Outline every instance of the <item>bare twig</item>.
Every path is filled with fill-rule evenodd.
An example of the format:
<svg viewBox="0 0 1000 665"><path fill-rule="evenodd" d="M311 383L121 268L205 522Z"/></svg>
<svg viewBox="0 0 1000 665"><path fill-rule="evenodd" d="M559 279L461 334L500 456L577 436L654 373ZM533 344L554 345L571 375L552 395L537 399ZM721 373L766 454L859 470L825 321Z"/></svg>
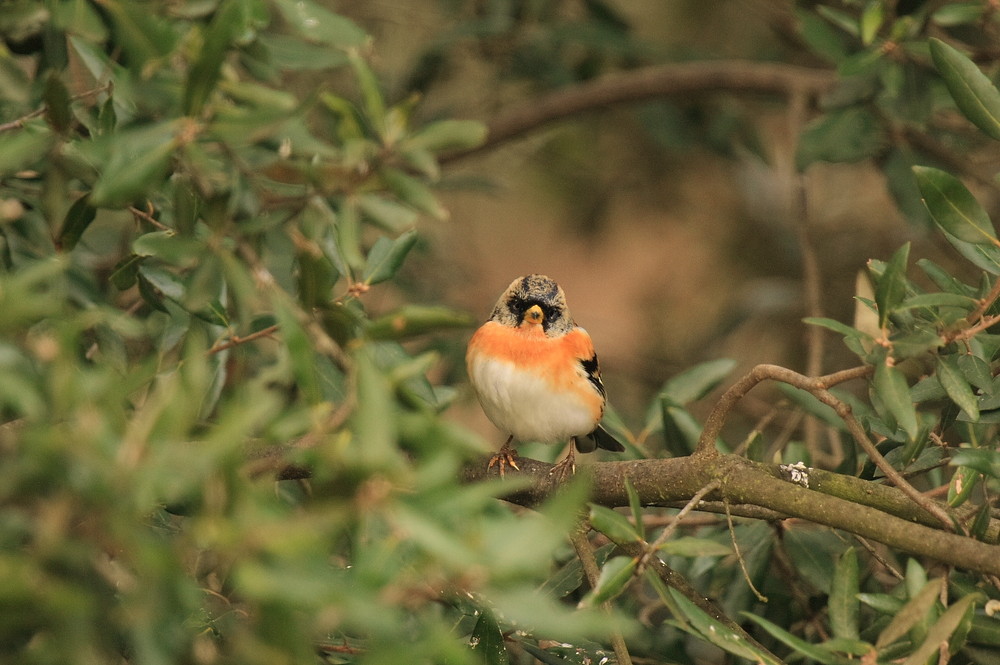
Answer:
<svg viewBox="0 0 1000 665"><path fill-rule="evenodd" d="M242 344L266 337L272 337L275 332L280 328L275 324L245 336L241 337L236 335L232 335L224 342L217 343L206 352L210 355L218 353Z"/></svg>
<svg viewBox="0 0 1000 665"><path fill-rule="evenodd" d="M573 545L576 551L585 575L591 587L596 589L600 574L587 533L590 527L585 520L578 528L574 529L570 536ZM613 630L609 638L618 663L625 665L632 665L632 660L623 636L620 631ZM605 611L610 611L610 601L604 604Z"/></svg>
<svg viewBox="0 0 1000 665"><path fill-rule="evenodd" d="M767 380L783 382L813 394L818 400L834 409L856 442L889 480L919 506L939 520L945 529L954 530L954 522L949 514L936 503L921 494L881 455L851 411L850 406L828 391L828 387L844 381L868 375L873 369L867 365L820 377L808 377L780 366L763 364L755 367L739 381L723 394L708 418L696 448L696 455L718 455L714 443L729 413L738 401L760 382Z"/></svg>
<svg viewBox="0 0 1000 665"><path fill-rule="evenodd" d="M0 133L23 128L27 122L33 119L44 115L48 108L47 104L31 112L13 120L4 123L0 123ZM70 97L71 102L88 98L112 89L114 83L109 82L95 88L77 94Z"/></svg>
<svg viewBox="0 0 1000 665"><path fill-rule="evenodd" d="M726 514L728 528L734 552L744 577L749 587L760 602L766 603L768 600L756 587L753 582L746 567L745 561L740 551L736 537L728 500L724 500L724 504L726 508L725 514Z"/></svg>

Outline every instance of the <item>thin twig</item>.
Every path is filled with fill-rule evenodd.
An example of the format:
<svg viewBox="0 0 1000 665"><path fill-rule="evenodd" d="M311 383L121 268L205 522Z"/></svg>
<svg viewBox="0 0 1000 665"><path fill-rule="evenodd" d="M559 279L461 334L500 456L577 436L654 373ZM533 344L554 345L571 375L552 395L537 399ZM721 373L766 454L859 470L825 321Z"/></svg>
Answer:
<svg viewBox="0 0 1000 665"><path fill-rule="evenodd" d="M723 502L726 508L725 514L733 548L742 573L749 587L759 601L764 603L768 602L768 598L761 593L756 587L753 582L746 567L745 561L741 553L736 537L731 513L729 509L729 501L725 498Z"/></svg>
<svg viewBox="0 0 1000 665"><path fill-rule="evenodd" d="M587 534L589 530L589 525L585 520L578 528L574 529L570 536L573 545L576 551L585 575L592 589L597 587L600 574ZM622 665L632 665L632 661L621 631L613 630L610 635L610 641L618 663ZM610 613L610 601L603 604L603 608Z"/></svg>
<svg viewBox="0 0 1000 665"><path fill-rule="evenodd" d="M821 402L833 408L845 425L855 441L889 480L915 503L936 518L946 530L955 530L954 522L948 513L938 504L924 496L917 490L881 455L851 411L850 406L828 391L828 387L844 381L865 376L874 370L869 366L862 366L820 377L808 377L780 366L763 364L758 365L722 395L707 419L695 451L696 455L714 456L719 454L715 448L714 443L729 413L738 401L760 382L767 380L779 381L809 392Z"/></svg>
<svg viewBox="0 0 1000 665"><path fill-rule="evenodd" d="M218 343L208 350L207 354L212 355L239 345L246 343L265 337L271 337L280 327L276 324L242 337L235 335L230 336L225 342Z"/></svg>
<svg viewBox="0 0 1000 665"><path fill-rule="evenodd" d="M0 123L0 133L23 128L29 120L42 116L48 109L48 104L43 106L18 118L4 123ZM77 94L70 97L70 102L77 101L108 91L113 87L113 83L109 81L103 85Z"/></svg>

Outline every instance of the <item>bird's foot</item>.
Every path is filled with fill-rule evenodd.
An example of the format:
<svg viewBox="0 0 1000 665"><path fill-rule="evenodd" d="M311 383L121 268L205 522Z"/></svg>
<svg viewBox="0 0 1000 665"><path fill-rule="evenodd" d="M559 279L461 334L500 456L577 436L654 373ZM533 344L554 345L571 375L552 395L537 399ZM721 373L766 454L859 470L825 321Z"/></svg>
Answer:
<svg viewBox="0 0 1000 665"><path fill-rule="evenodd" d="M568 454L553 466L549 473L558 481L563 482L575 475L575 446L571 445Z"/></svg>
<svg viewBox="0 0 1000 665"><path fill-rule="evenodd" d="M516 451L508 446L509 440L497 453L490 458L488 465L488 470L497 465L500 477L504 477L505 473L505 468L509 466L519 471L520 469L516 461L517 455Z"/></svg>

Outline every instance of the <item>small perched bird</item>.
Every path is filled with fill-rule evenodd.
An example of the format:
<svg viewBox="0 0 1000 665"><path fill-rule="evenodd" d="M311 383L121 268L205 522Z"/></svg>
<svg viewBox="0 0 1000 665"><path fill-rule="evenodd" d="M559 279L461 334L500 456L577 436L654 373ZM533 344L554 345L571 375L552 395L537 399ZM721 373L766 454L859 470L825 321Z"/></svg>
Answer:
<svg viewBox="0 0 1000 665"><path fill-rule="evenodd" d="M625 448L600 425L606 402L605 390L601 380L598 361L590 335L575 323L570 315L563 290L556 282L544 275L532 274L514 280L498 300L488 321L475 332L469 343L466 358L469 377L484 411L494 425L509 436L498 453L491 458L489 468L498 465L501 477L507 465L518 469L512 441L554 443L574 442L565 458L553 468L552 473L560 476L575 473L575 450L585 453L599 448L621 452Z"/></svg>

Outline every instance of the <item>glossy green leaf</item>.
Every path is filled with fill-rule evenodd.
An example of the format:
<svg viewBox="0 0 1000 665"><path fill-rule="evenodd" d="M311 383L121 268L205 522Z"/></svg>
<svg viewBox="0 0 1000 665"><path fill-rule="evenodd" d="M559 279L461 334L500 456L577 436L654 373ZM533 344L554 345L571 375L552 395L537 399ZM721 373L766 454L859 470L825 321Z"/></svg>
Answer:
<svg viewBox="0 0 1000 665"><path fill-rule="evenodd" d="M880 632L875 645L877 649L881 649L906 635L917 623L926 621L930 610L938 599L944 582L940 577L926 583L912 599L903 606L884 629Z"/></svg>
<svg viewBox="0 0 1000 665"><path fill-rule="evenodd" d="M929 43L930 51L935 65L956 104L965 117L991 138L1000 140L1000 92L970 59L948 44L936 38L930 38Z"/></svg>
<svg viewBox="0 0 1000 665"><path fill-rule="evenodd" d="M415 245L418 238L417 233L411 230L392 240L381 236L369 252L362 279L365 284L373 285L392 278L401 266L407 255Z"/></svg>
<svg viewBox="0 0 1000 665"><path fill-rule="evenodd" d="M274 311L281 333L281 340L286 350L297 388L309 403L316 404L322 400L322 391L316 364L315 353L308 335L300 321L295 306L276 297L274 304Z"/></svg>
<svg viewBox="0 0 1000 665"><path fill-rule="evenodd" d="M502 631L493 613L487 609L483 608L470 636L470 645L474 652L480 655L485 665L507 665L509 661L509 655L506 648Z"/></svg>
<svg viewBox="0 0 1000 665"><path fill-rule="evenodd" d="M828 605L830 622L832 632L835 637L855 640L859 639L859 602L857 596L860 590L859 569L858 558L854 548L850 547L841 554L836 563Z"/></svg>
<svg viewBox="0 0 1000 665"><path fill-rule="evenodd" d="M951 400L968 415L973 422L979 419L978 399L958 366L957 360L951 357L939 356L936 363L936 375Z"/></svg>
<svg viewBox="0 0 1000 665"><path fill-rule="evenodd" d="M946 172L931 167L915 166L913 170L925 204L933 219L943 231L960 240L975 244L997 245L996 233L987 213L960 180Z"/></svg>
<svg viewBox="0 0 1000 665"><path fill-rule="evenodd" d="M878 310L880 327L885 327L889 316L903 301L906 294L906 272L911 244L907 243L897 250L885 265L885 270L877 279L875 293L875 299Z"/></svg>
<svg viewBox="0 0 1000 665"><path fill-rule="evenodd" d="M638 563L636 559L628 556L616 556L608 560L602 568L596 586L584 598L581 602L581 606L588 607L599 606L621 594L634 578L635 571Z"/></svg>
<svg viewBox="0 0 1000 665"><path fill-rule="evenodd" d="M951 466L965 466L970 467L992 478L1000 478L1000 451L983 448L961 448L952 455L950 462Z"/></svg>
<svg viewBox="0 0 1000 665"><path fill-rule="evenodd" d="M596 504L590 504L589 522L593 528L603 534L611 541L620 544L625 544L641 542L642 538L637 527L628 521L625 516L609 508Z"/></svg>
<svg viewBox="0 0 1000 665"><path fill-rule="evenodd" d="M57 239L58 246L64 251L71 251L76 245L84 232L93 221L96 215L96 209L90 204L88 196L84 195L75 201L68 210Z"/></svg>
<svg viewBox="0 0 1000 665"><path fill-rule="evenodd" d="M661 424L667 450L674 456L679 457L690 454L694 449L701 432L702 427L688 410L665 397L659 399Z"/></svg>
<svg viewBox="0 0 1000 665"><path fill-rule="evenodd" d="M911 440L916 437L918 430L917 416L905 377L899 369L886 363L882 363L876 366L873 383L875 390L885 406L896 420L898 425L903 429Z"/></svg>

